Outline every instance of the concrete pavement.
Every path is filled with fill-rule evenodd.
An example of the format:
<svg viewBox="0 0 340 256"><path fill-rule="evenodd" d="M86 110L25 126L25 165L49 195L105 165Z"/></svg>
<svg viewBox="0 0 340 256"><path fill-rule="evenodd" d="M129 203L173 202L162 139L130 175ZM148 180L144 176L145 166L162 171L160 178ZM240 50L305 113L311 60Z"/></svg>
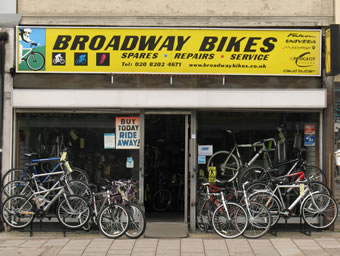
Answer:
<svg viewBox="0 0 340 256"><path fill-rule="evenodd" d="M153 239L141 238L137 240L122 238L115 240L108 239L99 233L67 233L65 238L61 232L35 232L31 238L28 232L18 232L0 233L0 256L7 256L17 255L34 256L42 255L51 256L58 255L63 256L70 255L75 256L79 255L88 256L96 255L101 256L121 255L146 256L153 256L157 255L164 256L188 256L192 255L199 256L204 255L209 256L264 255L277 256L282 255L286 256L301 255L340 255L340 231L331 232L312 232L311 237L298 232L280 232L275 236L268 234L260 239L252 240L241 238L229 240L223 239L213 233L204 234L200 233L191 233L188 238L178 239Z"/></svg>

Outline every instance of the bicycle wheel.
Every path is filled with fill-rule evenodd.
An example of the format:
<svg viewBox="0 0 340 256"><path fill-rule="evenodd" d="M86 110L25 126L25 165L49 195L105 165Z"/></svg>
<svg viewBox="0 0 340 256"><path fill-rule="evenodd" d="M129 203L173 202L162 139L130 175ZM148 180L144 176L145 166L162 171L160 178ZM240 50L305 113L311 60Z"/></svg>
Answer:
<svg viewBox="0 0 340 256"><path fill-rule="evenodd" d="M63 199L62 199L57 207L57 217L60 223L69 228L79 228L86 224L88 221L91 215L91 211L89 206L86 200L76 195L70 195L72 196L67 196Z"/></svg>
<svg viewBox="0 0 340 256"><path fill-rule="evenodd" d="M9 182L15 180L20 180L24 181L31 178L31 173L30 169L27 169L25 170L17 168L14 168L9 170L3 175L2 180L2 187Z"/></svg>
<svg viewBox="0 0 340 256"><path fill-rule="evenodd" d="M239 180L239 185L241 185L248 181L251 183L258 182L268 183L270 180L270 176L264 167L258 166L250 166L245 168L240 172L238 182Z"/></svg>
<svg viewBox="0 0 340 256"><path fill-rule="evenodd" d="M213 214L212 219L212 225L215 231L219 235L224 238L235 238L241 235L246 230L248 223L248 217L246 212L243 207L235 203L226 202L226 210L223 204L217 207Z"/></svg>
<svg viewBox="0 0 340 256"><path fill-rule="evenodd" d="M330 190L326 185L320 182L310 182L309 185L308 185L311 192L316 192L328 195L330 196L331 195Z"/></svg>
<svg viewBox="0 0 340 256"><path fill-rule="evenodd" d="M79 196L83 198L88 202L92 202L92 192L89 186L85 183L81 181L77 180L71 180L66 183L66 187L68 191L71 195L75 195Z"/></svg>
<svg viewBox="0 0 340 256"><path fill-rule="evenodd" d="M249 205L245 207L247 211L248 215L248 220L249 222L247 227L245 231L242 235L247 238L253 239L262 237L264 235L268 232L271 226L271 216L269 211L264 205L254 202L249 202Z"/></svg>
<svg viewBox="0 0 340 256"><path fill-rule="evenodd" d="M170 207L172 203L172 195L170 190L166 189L161 189L157 191L156 191L152 198L152 207L157 211L165 211L170 208Z"/></svg>
<svg viewBox="0 0 340 256"><path fill-rule="evenodd" d="M143 235L145 231L146 225L146 219L144 214L142 210L137 204L132 203L128 203L124 205L125 207L128 211L130 218L130 224L125 234L128 238L136 239Z"/></svg>
<svg viewBox="0 0 340 256"><path fill-rule="evenodd" d="M129 227L130 223L130 219L128 211L121 205L115 204L111 204L103 209L99 215L98 220L98 225L100 230L104 235L105 236L109 238L114 239L118 238L125 234L125 233Z"/></svg>
<svg viewBox="0 0 340 256"><path fill-rule="evenodd" d="M279 221L280 217L281 209L282 209L281 204L278 198L274 195L273 195L269 192L258 191L250 195L249 196L249 201L259 203L263 205L269 210L271 217L271 226L273 226Z"/></svg>
<svg viewBox="0 0 340 256"><path fill-rule="evenodd" d="M197 200L196 209L196 218L197 226L201 231L206 232L210 229L211 225L210 215L214 212L213 206L210 202L209 199L201 197Z"/></svg>
<svg viewBox="0 0 340 256"><path fill-rule="evenodd" d="M39 70L43 67L45 63L45 59L43 55L39 52L32 52L28 57L26 61L28 67L32 70Z"/></svg>
<svg viewBox="0 0 340 256"><path fill-rule="evenodd" d="M307 199L306 199L301 207L301 210L304 221L310 226L317 229L324 229L328 227L334 223L336 219L338 214L338 210L337 205L333 198L325 194L317 193L309 195Z"/></svg>
<svg viewBox="0 0 340 256"><path fill-rule="evenodd" d="M81 169L77 167L72 167L71 180L76 180L81 181L87 184L89 183L89 178L85 170Z"/></svg>
<svg viewBox="0 0 340 256"><path fill-rule="evenodd" d="M327 184L327 179L325 174L324 171L319 168L315 166L309 165L305 165L303 168L305 176L310 182L315 182L313 181L320 182L326 184Z"/></svg>
<svg viewBox="0 0 340 256"><path fill-rule="evenodd" d="M32 204L26 197L22 196L12 196L7 199L3 204L2 209L2 217L5 222L10 226L14 228L24 228L29 225L32 221L34 217L33 206Z"/></svg>
<svg viewBox="0 0 340 256"><path fill-rule="evenodd" d="M29 182L26 182L18 180L14 180L6 184L3 188L1 192L1 194L2 202L3 202L8 198L11 196L18 195L24 196L28 198L32 195L33 191L32 187L29 184Z"/></svg>
<svg viewBox="0 0 340 256"><path fill-rule="evenodd" d="M252 184L247 187L246 190L247 194L249 195L256 192L260 190L264 190L268 188L268 184L261 182L256 182Z"/></svg>
<svg viewBox="0 0 340 256"><path fill-rule="evenodd" d="M220 175L225 179L229 181L229 182L233 180L237 177L240 166L240 163L238 158L233 154L227 151L219 151L215 153L209 158L207 165L207 171L209 176L209 167L216 167L216 173Z"/></svg>

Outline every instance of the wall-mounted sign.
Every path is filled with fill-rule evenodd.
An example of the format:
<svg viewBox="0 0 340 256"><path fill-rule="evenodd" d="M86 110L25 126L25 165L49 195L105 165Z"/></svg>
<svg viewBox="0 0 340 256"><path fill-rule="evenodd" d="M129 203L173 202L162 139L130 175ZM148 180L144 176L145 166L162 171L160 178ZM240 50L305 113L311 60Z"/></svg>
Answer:
<svg viewBox="0 0 340 256"><path fill-rule="evenodd" d="M119 149L139 149L140 145L140 117L116 117L116 148Z"/></svg>
<svg viewBox="0 0 340 256"><path fill-rule="evenodd" d="M315 124L305 124L304 127L304 134L315 134Z"/></svg>
<svg viewBox="0 0 340 256"><path fill-rule="evenodd" d="M199 154L198 159L198 164L206 164L206 156L200 156Z"/></svg>
<svg viewBox="0 0 340 256"><path fill-rule="evenodd" d="M321 76L321 30L249 29L203 29L181 28L111 28L85 27L81 28L69 27L28 27L18 26L17 31L17 72L40 72L85 73L176 74L246 75L276 75L299 76Z"/></svg>
<svg viewBox="0 0 340 256"><path fill-rule="evenodd" d="M213 153L213 145L199 145L198 148L198 155L205 156L211 156Z"/></svg>
<svg viewBox="0 0 340 256"><path fill-rule="evenodd" d="M311 134L306 134L308 135L304 135L304 146L315 146L315 135Z"/></svg>
<svg viewBox="0 0 340 256"><path fill-rule="evenodd" d="M104 133L104 149L114 149L115 147L115 133Z"/></svg>

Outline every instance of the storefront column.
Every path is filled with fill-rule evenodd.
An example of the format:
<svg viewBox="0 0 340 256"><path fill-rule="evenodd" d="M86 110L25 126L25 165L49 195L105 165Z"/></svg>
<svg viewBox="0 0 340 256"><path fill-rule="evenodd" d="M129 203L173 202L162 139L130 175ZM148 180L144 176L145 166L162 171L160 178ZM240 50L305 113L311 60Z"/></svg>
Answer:
<svg viewBox="0 0 340 256"><path fill-rule="evenodd" d="M329 76L324 79L325 87L327 90L327 107L324 112L323 126L324 128L324 139L323 148L324 152L323 159L324 157L323 169L327 172L328 186L334 194L334 177L335 173L334 168L335 168L334 155L334 150L335 152L334 145L334 76Z"/></svg>
<svg viewBox="0 0 340 256"><path fill-rule="evenodd" d="M143 205L144 206L144 161L145 152L144 148L145 144L145 115L144 110L141 110L140 115L140 140L139 159L139 204Z"/></svg>
<svg viewBox="0 0 340 256"><path fill-rule="evenodd" d="M198 172L197 163L197 112L193 110L191 117L190 143L189 149L190 155L189 167L190 181L190 230L195 232L196 228L196 213L197 181L197 170Z"/></svg>

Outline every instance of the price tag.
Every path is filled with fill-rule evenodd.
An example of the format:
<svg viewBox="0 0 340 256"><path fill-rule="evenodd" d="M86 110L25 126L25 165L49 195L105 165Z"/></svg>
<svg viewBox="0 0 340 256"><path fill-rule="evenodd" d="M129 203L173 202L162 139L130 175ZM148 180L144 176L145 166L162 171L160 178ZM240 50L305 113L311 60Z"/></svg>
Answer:
<svg viewBox="0 0 340 256"><path fill-rule="evenodd" d="M300 196L304 196L305 192L304 184L302 182L300 185Z"/></svg>

